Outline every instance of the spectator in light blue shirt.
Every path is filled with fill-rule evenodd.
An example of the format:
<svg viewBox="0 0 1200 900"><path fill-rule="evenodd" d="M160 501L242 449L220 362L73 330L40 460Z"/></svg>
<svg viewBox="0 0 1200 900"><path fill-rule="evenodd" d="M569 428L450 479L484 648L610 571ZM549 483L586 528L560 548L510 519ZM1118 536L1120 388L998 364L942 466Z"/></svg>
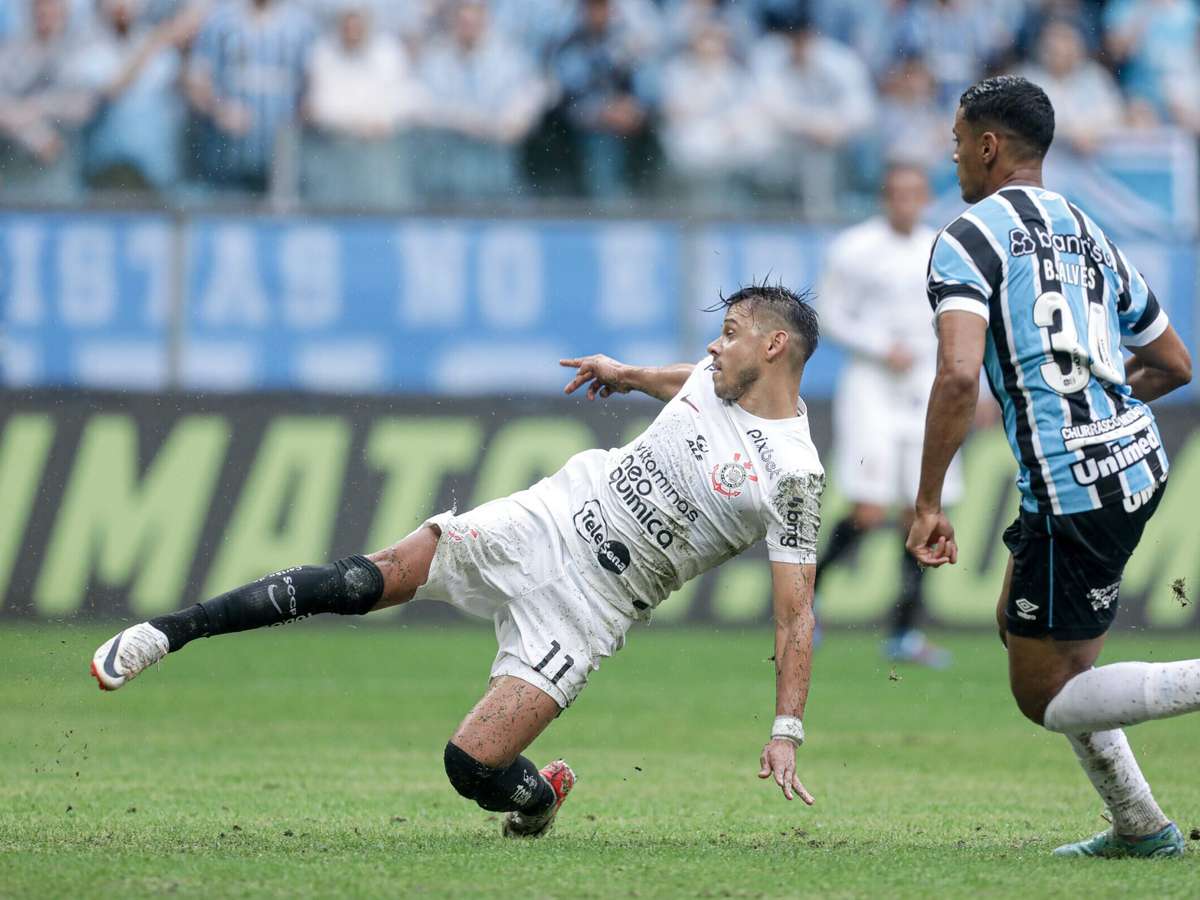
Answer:
<svg viewBox="0 0 1200 900"><path fill-rule="evenodd" d="M226 0L215 7L196 41L187 78L189 99L201 119L199 158L201 177L219 187L256 192L266 189L280 131L297 123L300 102L304 92L307 55L315 33L309 16L299 8L277 0Z"/></svg>
<svg viewBox="0 0 1200 900"><path fill-rule="evenodd" d="M454 8L450 33L433 41L423 54L420 69L427 105L424 121L432 130L422 168L426 191L434 197L468 200L512 194L518 189L516 144L525 138L545 106L545 87L526 53L490 27L486 3L467 1Z"/></svg>
<svg viewBox="0 0 1200 900"><path fill-rule="evenodd" d="M1159 119L1170 118L1167 90L1168 83L1174 76L1188 72L1194 64L1197 51L1197 33L1200 28L1200 10L1194 0L1115 0L1106 8L1104 17L1109 51L1121 65L1121 79L1131 99L1142 103Z"/></svg>
<svg viewBox="0 0 1200 900"><path fill-rule="evenodd" d="M193 37L197 19L188 13L155 29L138 25L141 0L100 0L97 24L72 64L77 80L96 93L99 105L84 134L84 174L91 185L100 187L169 189L179 177L180 141L184 110L180 92L181 60L177 45Z"/></svg>

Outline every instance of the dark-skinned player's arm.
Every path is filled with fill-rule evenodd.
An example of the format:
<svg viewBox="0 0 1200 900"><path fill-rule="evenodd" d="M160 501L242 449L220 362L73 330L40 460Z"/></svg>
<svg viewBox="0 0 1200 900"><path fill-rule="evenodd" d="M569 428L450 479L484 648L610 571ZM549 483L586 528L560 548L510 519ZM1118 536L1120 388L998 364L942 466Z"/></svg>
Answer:
<svg viewBox="0 0 1200 900"><path fill-rule="evenodd" d="M788 801L797 796L810 806L815 800L801 782L796 772L796 752L803 740L802 719L810 687L813 631L815 626L813 607L813 589L815 565L771 561L772 587L775 629L776 715L771 737L761 753L759 777L765 779L773 777Z"/></svg>
<svg viewBox="0 0 1200 900"><path fill-rule="evenodd" d="M695 368L694 364L677 364L659 367L646 367L626 365L599 353L579 358L561 359L560 366L578 369L575 376L564 388L564 393L570 394L587 384L587 399L605 398L615 393L625 394L634 391L639 391L664 402L674 398Z"/></svg>
<svg viewBox="0 0 1200 900"><path fill-rule="evenodd" d="M987 320L968 311L951 309L938 316L938 347L937 370L928 403L924 436L920 482L915 504L915 518L906 543L907 549L922 565L934 567L957 561L957 548L952 527L942 508L942 489L947 470L955 454L964 442L973 422L978 398L980 371L985 351Z"/></svg>
<svg viewBox="0 0 1200 900"><path fill-rule="evenodd" d="M1191 382L1192 363L1189 351L1172 326L1168 324L1164 332L1156 338L1143 346L1130 347L1133 356L1127 360L1125 368L1126 382L1131 388L1134 397L1144 402L1149 402Z"/></svg>

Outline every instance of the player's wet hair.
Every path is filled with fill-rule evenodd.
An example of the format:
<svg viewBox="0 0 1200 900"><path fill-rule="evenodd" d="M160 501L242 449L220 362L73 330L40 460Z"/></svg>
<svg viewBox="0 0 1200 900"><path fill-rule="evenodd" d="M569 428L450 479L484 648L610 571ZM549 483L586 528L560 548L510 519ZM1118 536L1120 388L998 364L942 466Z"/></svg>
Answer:
<svg viewBox="0 0 1200 900"><path fill-rule="evenodd" d="M730 309L737 304L746 303L753 312L765 311L775 316L799 341L799 362L804 363L811 357L819 342L819 321L817 312L811 304L811 292L802 290L799 294L780 284L769 284L765 282L761 284L752 284L743 287L729 296L721 295L719 301L703 311L712 312Z"/></svg>
<svg viewBox="0 0 1200 900"><path fill-rule="evenodd" d="M1045 156L1053 140L1055 125L1054 109L1047 95L1041 87L1020 76L1002 75L983 80L970 87L961 95L960 102L964 120L973 126L981 124L995 126L1008 132L1027 147L1031 155L1039 159Z"/></svg>

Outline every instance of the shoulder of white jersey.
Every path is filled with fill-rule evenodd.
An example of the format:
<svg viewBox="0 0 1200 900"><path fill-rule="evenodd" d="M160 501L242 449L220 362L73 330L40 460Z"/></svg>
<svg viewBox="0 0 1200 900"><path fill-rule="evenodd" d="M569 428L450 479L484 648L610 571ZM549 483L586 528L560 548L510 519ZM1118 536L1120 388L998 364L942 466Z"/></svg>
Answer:
<svg viewBox="0 0 1200 900"><path fill-rule="evenodd" d="M807 411L803 400L798 400L798 410L800 414L789 426L772 434L772 440L780 443L783 457L780 464L781 472L824 472L818 452L811 436Z"/></svg>
<svg viewBox="0 0 1200 900"><path fill-rule="evenodd" d="M834 257L856 254L877 241L883 233L883 217L875 216L847 228L836 235L830 243L828 253Z"/></svg>

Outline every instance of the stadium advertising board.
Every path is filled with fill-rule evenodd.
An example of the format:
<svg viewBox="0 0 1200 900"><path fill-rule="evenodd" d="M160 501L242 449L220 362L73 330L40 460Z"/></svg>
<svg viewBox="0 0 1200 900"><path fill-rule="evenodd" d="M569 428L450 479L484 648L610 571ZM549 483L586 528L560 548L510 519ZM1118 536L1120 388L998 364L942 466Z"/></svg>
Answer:
<svg viewBox="0 0 1200 900"><path fill-rule="evenodd" d="M802 287L818 285L831 230L782 224L684 223L606 220L363 218L9 213L0 214L0 384L13 388L60 387L149 390L177 387L199 391L301 390L404 394L557 393L558 373L526 362L600 350L632 363L700 358L716 323L703 309L744 283L767 278ZM1187 240L1139 239L1122 242L1160 297L1185 342L1196 351L1197 249ZM840 352L828 342L806 374L806 396L829 396L840 372ZM487 383L481 383L475 366L481 357L490 361Z"/></svg>
<svg viewBox="0 0 1200 900"><path fill-rule="evenodd" d="M319 561L379 548L403 536L429 515L454 505L462 509L525 487L581 449L623 443L643 427L657 407L649 403L536 402L499 399L374 399L269 395L125 395L77 392L9 393L0 397L0 617L58 619L75 617L144 618L201 599L288 564ZM1195 628L1194 587L1200 584L1200 534L1191 505L1200 493L1200 408L1179 405L1161 410L1162 432L1173 459L1171 485L1127 571L1120 623L1159 628ZM1006 557L998 537L1017 509L1012 458L998 429L974 434L966 450L968 493L953 515L961 547L961 564L926 573L930 612L941 624L990 627ZM769 622L769 570L760 548L690 584L664 603L654 621L745 624ZM852 565L829 571L818 603L828 624L873 623L885 613L897 588L900 539L893 531L869 535ZM440 604L419 604L367 620L450 620L456 614ZM828 405L812 404L813 439L829 460ZM832 472L822 513L833 522L845 509Z"/></svg>

